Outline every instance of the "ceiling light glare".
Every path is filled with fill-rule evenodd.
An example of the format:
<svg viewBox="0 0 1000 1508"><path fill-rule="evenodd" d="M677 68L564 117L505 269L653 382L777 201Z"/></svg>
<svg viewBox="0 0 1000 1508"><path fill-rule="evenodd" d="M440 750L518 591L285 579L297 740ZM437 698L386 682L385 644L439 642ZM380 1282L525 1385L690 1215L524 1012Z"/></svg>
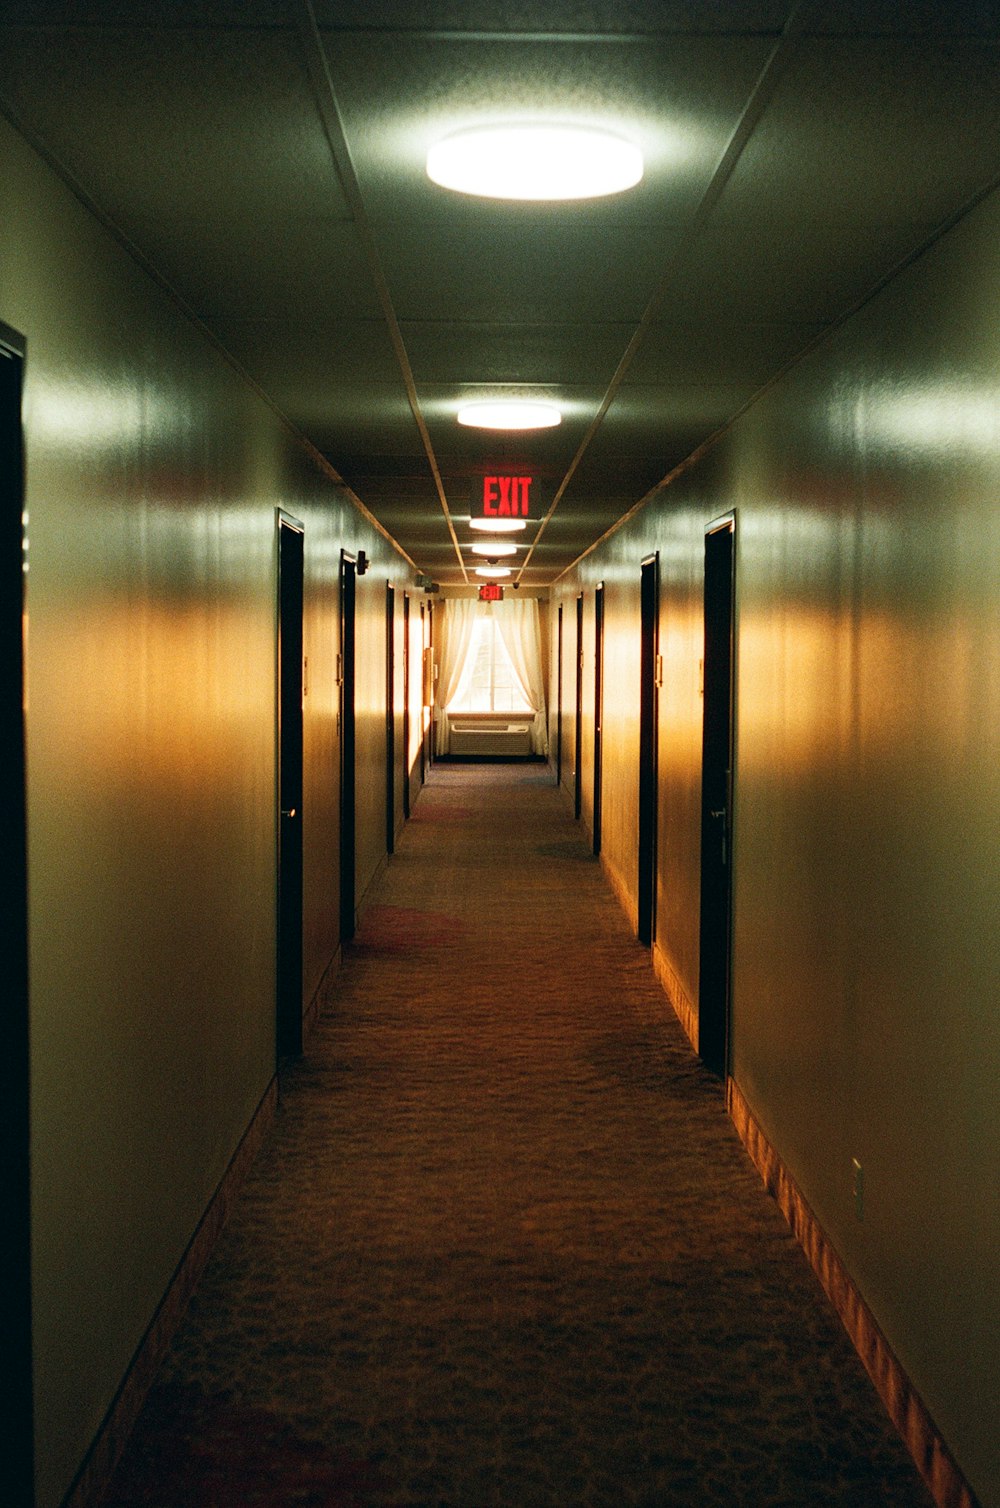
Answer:
<svg viewBox="0 0 1000 1508"><path fill-rule="evenodd" d="M471 517L469 523L472 530L494 533L501 533L518 532L526 529L527 521L521 518L507 517L484 517Z"/></svg>
<svg viewBox="0 0 1000 1508"><path fill-rule="evenodd" d="M497 541L482 542L471 545L471 552L476 555L491 558L509 557L516 554L517 546L513 543Z"/></svg>
<svg viewBox="0 0 1000 1508"><path fill-rule="evenodd" d="M529 124L525 123L472 127L450 135L431 147L427 159L427 174L432 181L445 188L480 197L537 202L587 199L615 194L635 186L643 177L643 158L638 146L611 132L591 126Z"/></svg>
<svg viewBox="0 0 1000 1508"><path fill-rule="evenodd" d="M481 566L475 568L475 575L479 577L491 579L499 579L509 577L512 573L512 568L504 566Z"/></svg>
<svg viewBox="0 0 1000 1508"><path fill-rule="evenodd" d="M554 404L537 400L506 399L502 400L481 400L463 405L457 412L458 424L469 427L515 431L540 429L554 427L561 423L562 417L560 410Z"/></svg>

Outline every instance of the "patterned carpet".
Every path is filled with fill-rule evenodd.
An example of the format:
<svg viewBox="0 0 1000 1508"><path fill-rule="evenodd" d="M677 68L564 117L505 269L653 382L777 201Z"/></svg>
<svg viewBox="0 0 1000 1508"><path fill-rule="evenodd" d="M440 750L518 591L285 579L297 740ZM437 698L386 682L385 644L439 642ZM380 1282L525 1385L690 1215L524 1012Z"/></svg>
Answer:
<svg viewBox="0 0 1000 1508"><path fill-rule="evenodd" d="M312 1040L308 1058L287 1074L276 1124L197 1292L106 1499L107 1508L278 1508L620 1508L930 1508L930 1500L815 1279L748 1161L725 1114L721 1087L698 1065L547 771L536 766L435 767L339 977L335 1002Z"/></svg>

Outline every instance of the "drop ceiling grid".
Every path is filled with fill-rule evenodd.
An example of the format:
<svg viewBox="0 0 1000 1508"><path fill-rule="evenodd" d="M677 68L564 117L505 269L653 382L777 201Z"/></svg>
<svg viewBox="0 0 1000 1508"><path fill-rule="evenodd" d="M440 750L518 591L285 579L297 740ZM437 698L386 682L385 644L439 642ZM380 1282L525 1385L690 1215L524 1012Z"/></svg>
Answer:
<svg viewBox="0 0 1000 1508"><path fill-rule="evenodd" d="M684 242L696 204L790 5L727 0L706 11L692 0L593 0L585 7L591 31L606 27L613 37L502 38L503 27L570 32L581 24L577 0L424 3L408 0L316 0L350 149L453 513L467 513L467 477L483 459L514 454L554 478L568 465L656 285ZM108 0L88 13L123 25L54 25L79 16L76 4L8 3L0 29L0 87L22 119L145 254L411 552L408 537L444 572L458 567L354 225L334 170L294 28L307 0L174 0L168 15L152 0ZM995 27L976 17L960 29L951 8L915 0L834 0L803 8L804 30L789 47L789 65L701 234L668 283L665 300L537 551L553 574L641 496L962 203L1000 173L1000 80ZM543 88L555 108L619 112L649 148L650 171L640 191L610 202L570 207L486 205L433 188L422 174L429 135L485 111L533 101ZM546 387L568 402L567 423L516 451L458 431L451 417L455 398L500 383ZM490 39L467 34L489 23Z"/></svg>
<svg viewBox="0 0 1000 1508"><path fill-rule="evenodd" d="M422 412L442 467L491 454L492 441L459 433L452 418L457 400L503 384L541 388L566 404L568 416L557 434L537 438L528 451L531 468L563 476L598 410L612 376L703 192L768 50L759 37L748 46L717 39L684 49L642 45L545 47L517 42L503 47L395 38L389 50L381 38L341 36L327 41L332 78L349 150L411 360ZM643 191L619 201L580 206L500 206L448 195L425 180L422 153L447 117L449 124L537 98L542 91L548 100L572 102L573 114L624 112L634 125L640 119L651 166ZM428 331L448 329L448 356L431 340L436 363L423 367ZM541 359L536 329L559 329L559 344ZM663 99L671 100L675 117L663 122ZM606 337L609 325L616 333L613 349Z"/></svg>

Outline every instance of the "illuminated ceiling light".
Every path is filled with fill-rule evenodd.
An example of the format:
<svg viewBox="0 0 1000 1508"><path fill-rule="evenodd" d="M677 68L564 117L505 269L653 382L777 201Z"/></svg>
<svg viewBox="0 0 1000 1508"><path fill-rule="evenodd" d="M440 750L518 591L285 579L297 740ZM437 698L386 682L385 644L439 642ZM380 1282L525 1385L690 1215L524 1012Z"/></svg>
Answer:
<svg viewBox="0 0 1000 1508"><path fill-rule="evenodd" d="M517 546L513 543L497 541L476 543L471 546L471 552L476 555L489 558L496 557L509 557L516 554Z"/></svg>
<svg viewBox="0 0 1000 1508"><path fill-rule="evenodd" d="M512 574L512 568L504 566L480 566L475 568L475 575L483 578L498 579L507 577Z"/></svg>
<svg viewBox="0 0 1000 1508"><path fill-rule="evenodd" d="M458 422L464 426L500 430L529 430L555 427L561 423L562 414L556 405L538 400L510 399L476 401L462 406L457 413Z"/></svg>
<svg viewBox="0 0 1000 1508"><path fill-rule="evenodd" d="M471 528L478 531L485 531L493 533L505 533L523 531L527 526L527 521L521 518L507 517L484 517L471 517L469 523Z"/></svg>
<svg viewBox="0 0 1000 1508"><path fill-rule="evenodd" d="M561 201L594 198L618 193L635 186L643 177L643 158L638 146L600 127L522 123L473 127L454 133L431 147L427 159L427 173L432 181L446 188L473 195L506 200L539 201Z"/></svg>

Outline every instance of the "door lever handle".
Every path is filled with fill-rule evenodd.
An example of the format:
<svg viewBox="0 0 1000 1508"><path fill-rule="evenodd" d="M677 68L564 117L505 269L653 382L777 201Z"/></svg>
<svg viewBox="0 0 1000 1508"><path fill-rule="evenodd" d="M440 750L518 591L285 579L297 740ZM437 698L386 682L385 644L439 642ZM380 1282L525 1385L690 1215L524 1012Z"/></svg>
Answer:
<svg viewBox="0 0 1000 1508"><path fill-rule="evenodd" d="M727 808L724 807L717 810L710 809L710 816L714 819L721 820L722 825L721 838L721 861L724 866L728 862L727 839Z"/></svg>
<svg viewBox="0 0 1000 1508"><path fill-rule="evenodd" d="M297 814L297 808L293 807L289 809L281 809L281 817L294 818Z"/></svg>

